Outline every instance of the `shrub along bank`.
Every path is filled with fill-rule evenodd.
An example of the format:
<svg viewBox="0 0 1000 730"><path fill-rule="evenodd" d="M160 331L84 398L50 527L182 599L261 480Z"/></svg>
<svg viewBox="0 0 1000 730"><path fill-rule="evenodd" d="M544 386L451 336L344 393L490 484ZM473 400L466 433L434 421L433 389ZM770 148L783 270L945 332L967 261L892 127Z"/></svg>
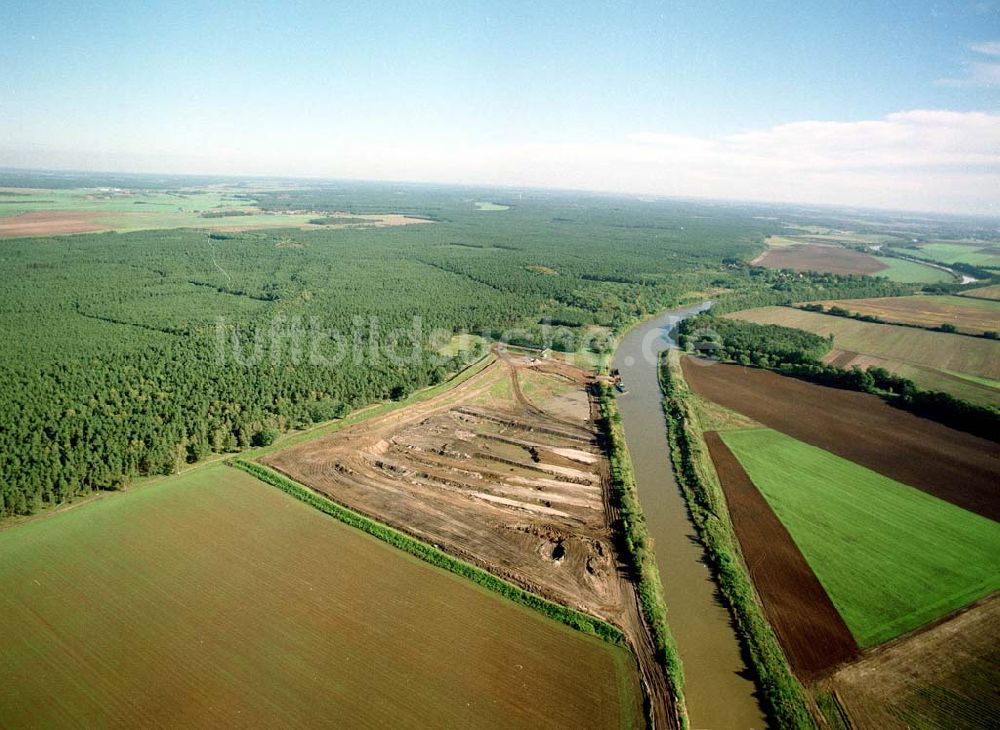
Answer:
<svg viewBox="0 0 1000 730"><path fill-rule="evenodd" d="M743 563L721 489L709 464L701 430L688 402L689 393L681 375L676 350L661 354L659 375L674 472L681 487L721 592L729 607L750 662L766 711L776 726L783 728L812 728L816 726L808 707L804 690L792 674L785 657L756 597L750 577Z"/></svg>
<svg viewBox="0 0 1000 730"><path fill-rule="evenodd" d="M680 712L682 725L687 727L687 718L683 711L683 670L679 654L667 621L667 611L656 558L638 497L633 469L620 418L611 388L607 384L601 383L597 385L604 430L608 440L609 459L614 495L621 515L623 531L629 556L638 579L639 594L646 620L652 631L658 659L664 666L675 696L675 703Z"/></svg>

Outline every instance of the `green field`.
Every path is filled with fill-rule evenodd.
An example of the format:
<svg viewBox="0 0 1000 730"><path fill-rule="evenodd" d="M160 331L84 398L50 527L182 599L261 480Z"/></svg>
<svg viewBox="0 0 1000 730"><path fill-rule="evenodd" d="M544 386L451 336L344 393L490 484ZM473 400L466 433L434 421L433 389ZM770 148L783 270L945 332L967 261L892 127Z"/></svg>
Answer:
<svg viewBox="0 0 1000 730"><path fill-rule="evenodd" d="M921 244L917 256L940 262L944 264L961 263L984 267L1000 267L1000 251L995 243L991 244L986 242L978 243L965 243L936 242Z"/></svg>
<svg viewBox="0 0 1000 730"><path fill-rule="evenodd" d="M888 478L832 454L770 429L731 430L720 434L793 537L861 647L874 646L919 627L1000 588L997 558L1000 553L1000 524Z"/></svg>
<svg viewBox="0 0 1000 730"><path fill-rule="evenodd" d="M121 232L184 228L245 229L277 228L306 226L318 216L314 213L267 213L259 208L247 191L240 188L197 189L182 189L174 191L107 188L74 188L50 190L31 190L14 194L0 192L0 220L24 213L50 211L82 212L96 214L88 222ZM217 216L221 212L247 214Z"/></svg>
<svg viewBox="0 0 1000 730"><path fill-rule="evenodd" d="M473 726L632 726L641 723L641 702L634 660L626 650L586 636L359 533L237 470L215 465L0 531L0 677L0 724L7 726L316 726L332 720L344 725L410 727Z"/></svg>
<svg viewBox="0 0 1000 730"><path fill-rule="evenodd" d="M955 281L955 277L943 270L910 261L892 257L876 256L874 257L887 268L878 272L874 276L884 277L893 281L913 283L927 283L950 282Z"/></svg>
<svg viewBox="0 0 1000 730"><path fill-rule="evenodd" d="M964 399L979 403L1000 404L1000 393L987 383L1000 380L1000 342L895 325L870 323L787 307L765 307L731 314L731 318L767 324L774 324L806 330L824 336L832 334L834 348L859 354L859 365L866 366L877 365L912 379L921 388L947 392Z"/></svg>

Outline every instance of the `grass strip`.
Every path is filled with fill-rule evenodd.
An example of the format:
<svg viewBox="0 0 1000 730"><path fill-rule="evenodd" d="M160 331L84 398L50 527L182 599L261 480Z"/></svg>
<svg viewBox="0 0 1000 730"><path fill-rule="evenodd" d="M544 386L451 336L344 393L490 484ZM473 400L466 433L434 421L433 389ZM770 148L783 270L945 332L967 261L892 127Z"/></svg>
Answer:
<svg viewBox="0 0 1000 730"><path fill-rule="evenodd" d="M756 596L751 579L743 561L718 479L711 464L698 421L688 402L689 392L681 374L678 351L667 351L660 356L659 377L674 471L703 544L717 583L729 607L751 665L767 713L776 726L782 728L815 728L816 724L809 708L804 690L791 671L786 658Z"/></svg>
<svg viewBox="0 0 1000 730"><path fill-rule="evenodd" d="M638 497L633 468L622 425L611 387L604 382L597 385L601 411L608 440L612 485L623 523L623 531L630 558L638 577L638 591L644 614L653 636L657 658L663 665L672 688L682 727L687 727L688 719L685 711L683 694L684 676L682 662L667 621L667 610L655 554Z"/></svg>
<svg viewBox="0 0 1000 730"><path fill-rule="evenodd" d="M262 465L237 459L226 462L326 514L433 565L452 572L517 603L533 609L580 632L598 637L616 645L627 646L624 634L611 624L573 609L555 603L499 578L483 569L458 559L426 543L344 507L319 495L308 488Z"/></svg>

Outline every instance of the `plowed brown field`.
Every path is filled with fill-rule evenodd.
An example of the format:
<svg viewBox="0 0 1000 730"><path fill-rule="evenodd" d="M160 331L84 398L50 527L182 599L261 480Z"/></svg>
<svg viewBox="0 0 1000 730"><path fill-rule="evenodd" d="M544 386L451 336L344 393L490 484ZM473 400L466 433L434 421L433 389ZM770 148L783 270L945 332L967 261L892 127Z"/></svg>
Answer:
<svg viewBox="0 0 1000 730"><path fill-rule="evenodd" d="M8 238L24 236L40 236L113 230L113 226L105 223L98 223L97 219L111 218L122 215L121 213L93 211L34 211L8 217L0 217L0 238Z"/></svg>
<svg viewBox="0 0 1000 730"><path fill-rule="evenodd" d="M942 324L952 324L965 333L980 334L986 331L1000 331L1000 306L983 300L977 300L970 297L920 295L916 296L865 299L830 300L818 302L826 307L837 306L856 314L876 316L888 322L917 325L923 327L936 327Z"/></svg>
<svg viewBox="0 0 1000 730"><path fill-rule="evenodd" d="M765 425L967 509L995 520L1000 520L1000 451L994 442L965 433L891 407L876 396L817 385L759 369L700 361L685 356L682 363L685 379L694 392L725 407L743 414Z"/></svg>
<svg viewBox="0 0 1000 730"><path fill-rule="evenodd" d="M852 634L789 533L751 481L742 466L716 432L705 432L705 439L725 494L729 512L749 570L768 617L797 676L806 681L814 680L828 669L856 658L858 649Z"/></svg>
<svg viewBox="0 0 1000 730"><path fill-rule="evenodd" d="M837 274L872 274L883 270L887 267L872 256L839 246L812 244L802 244L793 246L770 249L754 260L754 264L771 269L789 269L797 271L813 271Z"/></svg>

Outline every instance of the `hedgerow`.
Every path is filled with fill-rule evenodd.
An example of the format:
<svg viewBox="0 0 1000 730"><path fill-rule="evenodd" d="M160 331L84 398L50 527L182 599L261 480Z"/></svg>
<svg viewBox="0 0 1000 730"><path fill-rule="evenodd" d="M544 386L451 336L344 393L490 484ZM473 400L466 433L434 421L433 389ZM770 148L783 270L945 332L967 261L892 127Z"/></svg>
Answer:
<svg viewBox="0 0 1000 730"><path fill-rule="evenodd" d="M621 646L627 645L623 634L619 629L604 621L550 601L499 578L483 569L460 560L428 544L344 507L321 496L288 478L260 464L233 458L227 463L280 490L322 512L437 567L450 571L522 605L526 606L577 630Z"/></svg>

